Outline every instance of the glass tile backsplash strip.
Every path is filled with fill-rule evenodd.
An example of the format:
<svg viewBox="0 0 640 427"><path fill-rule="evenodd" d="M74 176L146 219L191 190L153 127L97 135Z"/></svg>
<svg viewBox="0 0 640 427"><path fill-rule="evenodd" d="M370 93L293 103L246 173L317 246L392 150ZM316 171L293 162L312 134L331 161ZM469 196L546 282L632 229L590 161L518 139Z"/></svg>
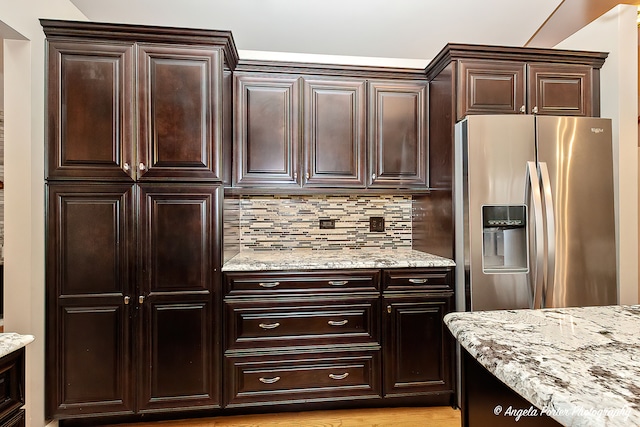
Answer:
<svg viewBox="0 0 640 427"><path fill-rule="evenodd" d="M373 196L324 196L244 196L240 201L240 238L241 250L275 250L308 249L320 250L335 249L380 248L382 249L411 248L412 230L412 203L411 196L395 196L391 195ZM370 232L368 220L372 217L384 217L385 232ZM320 219L335 219L335 229L320 229Z"/></svg>

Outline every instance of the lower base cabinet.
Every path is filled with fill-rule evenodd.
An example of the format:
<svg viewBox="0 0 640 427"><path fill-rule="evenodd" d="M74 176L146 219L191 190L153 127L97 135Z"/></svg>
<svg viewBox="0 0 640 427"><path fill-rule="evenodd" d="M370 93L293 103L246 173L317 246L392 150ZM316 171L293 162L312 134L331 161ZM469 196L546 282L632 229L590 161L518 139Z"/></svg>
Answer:
<svg viewBox="0 0 640 427"><path fill-rule="evenodd" d="M0 427L25 427L25 412L22 408L25 403L25 349L21 348L0 358Z"/></svg>

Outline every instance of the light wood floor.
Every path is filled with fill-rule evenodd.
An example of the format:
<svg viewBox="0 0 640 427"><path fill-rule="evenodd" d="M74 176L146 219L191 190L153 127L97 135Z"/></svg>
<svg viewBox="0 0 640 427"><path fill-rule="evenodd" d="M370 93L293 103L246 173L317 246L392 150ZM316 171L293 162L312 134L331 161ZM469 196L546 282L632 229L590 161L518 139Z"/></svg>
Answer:
<svg viewBox="0 0 640 427"><path fill-rule="evenodd" d="M386 408L343 410L299 412L221 417L178 421L167 421L131 424L119 424L117 427L259 427L384 427L461 427L460 410L455 410L450 407L431 407L429 408Z"/></svg>

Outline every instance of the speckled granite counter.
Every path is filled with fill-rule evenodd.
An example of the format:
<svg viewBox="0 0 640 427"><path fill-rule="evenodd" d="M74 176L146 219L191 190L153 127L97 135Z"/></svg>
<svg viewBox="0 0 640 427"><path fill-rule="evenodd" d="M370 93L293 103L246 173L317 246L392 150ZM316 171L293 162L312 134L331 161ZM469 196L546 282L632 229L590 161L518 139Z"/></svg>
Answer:
<svg viewBox="0 0 640 427"><path fill-rule="evenodd" d="M449 259L414 250L406 249L382 250L347 249L343 250L301 250L279 251L249 251L241 252L232 258L223 265L222 271L255 271L278 270L331 269L378 268L425 267L438 267L455 266L454 262Z"/></svg>
<svg viewBox="0 0 640 427"><path fill-rule="evenodd" d="M458 341L481 365L531 403L565 426L640 426L640 305L578 308L450 313L445 318L445 322Z"/></svg>
<svg viewBox="0 0 640 427"><path fill-rule="evenodd" d="M34 337L31 335L23 335L15 333L0 333L0 357L3 357L25 346L34 341Z"/></svg>

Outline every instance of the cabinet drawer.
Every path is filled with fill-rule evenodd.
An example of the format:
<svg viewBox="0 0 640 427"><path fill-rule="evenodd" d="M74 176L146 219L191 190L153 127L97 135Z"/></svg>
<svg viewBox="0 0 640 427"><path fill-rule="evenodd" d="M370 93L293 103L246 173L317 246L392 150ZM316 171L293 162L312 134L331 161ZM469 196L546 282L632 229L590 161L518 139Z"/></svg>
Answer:
<svg viewBox="0 0 640 427"><path fill-rule="evenodd" d="M225 304L226 332L226 350L253 348L316 345L370 343L378 343L379 305L379 298L346 298L342 301L335 298L320 300L314 298L309 300L294 299L275 301L265 301L227 300Z"/></svg>
<svg viewBox="0 0 640 427"><path fill-rule="evenodd" d="M453 291L453 270L446 268L442 269L430 268L412 268L410 269L384 270L383 275L384 290L389 291L403 291L412 290L431 291L435 292L440 291Z"/></svg>
<svg viewBox="0 0 640 427"><path fill-rule="evenodd" d="M379 270L337 271L330 271L310 271L291 273L275 272L243 273L225 273L225 291L228 296L238 296L259 293L263 295L269 294L304 293L313 294L329 292L327 293L368 291L375 292L379 289Z"/></svg>
<svg viewBox="0 0 640 427"><path fill-rule="evenodd" d="M3 424L0 424L0 427L26 427L25 409L21 409L13 415L1 420Z"/></svg>
<svg viewBox="0 0 640 427"><path fill-rule="evenodd" d="M373 349L316 354L311 353L255 355L234 357L227 355L225 362L225 371L230 376L228 385L225 389L227 407L259 405L283 403L303 403L317 401L336 400L352 398L367 399L381 397L381 384L379 375L380 349Z"/></svg>

